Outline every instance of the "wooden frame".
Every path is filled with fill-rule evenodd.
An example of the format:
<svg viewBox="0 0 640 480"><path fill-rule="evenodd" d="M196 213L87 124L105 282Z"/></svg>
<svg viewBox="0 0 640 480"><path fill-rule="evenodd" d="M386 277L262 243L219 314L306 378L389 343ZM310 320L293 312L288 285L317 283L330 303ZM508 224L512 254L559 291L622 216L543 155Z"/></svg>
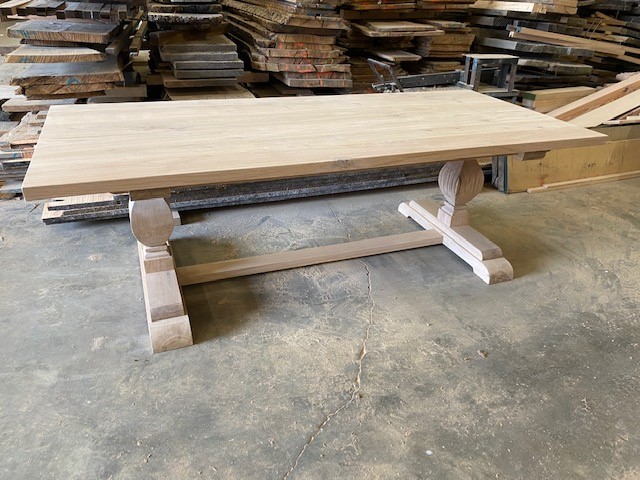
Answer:
<svg viewBox="0 0 640 480"><path fill-rule="evenodd" d="M513 279L513 266L503 257L501 248L468 225L469 216L466 205L483 187L484 177L477 160L464 160L446 163L440 171L438 182L446 201L442 206L430 200L412 201L400 204L399 212L418 223L425 230L332 245L176 268L169 243L169 238L173 229L173 220L168 203L168 190L163 189L131 192L130 217L132 230L138 241L140 264L151 344L154 353L191 345L193 341L186 307L180 287L231 278L277 271L324 263L339 261L441 244L448 248L471 266L475 274L489 285Z"/></svg>

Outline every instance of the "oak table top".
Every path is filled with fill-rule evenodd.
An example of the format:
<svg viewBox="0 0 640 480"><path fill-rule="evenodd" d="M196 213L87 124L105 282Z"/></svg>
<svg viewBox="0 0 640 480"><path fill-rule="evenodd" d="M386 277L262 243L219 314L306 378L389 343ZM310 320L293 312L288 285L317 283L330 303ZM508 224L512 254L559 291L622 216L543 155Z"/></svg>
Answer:
<svg viewBox="0 0 640 480"><path fill-rule="evenodd" d="M24 197L29 200L78 195L261 180L455 160L602 144L608 140L606 136L476 92L461 89L408 93L133 103L55 106L49 112L23 184Z"/></svg>

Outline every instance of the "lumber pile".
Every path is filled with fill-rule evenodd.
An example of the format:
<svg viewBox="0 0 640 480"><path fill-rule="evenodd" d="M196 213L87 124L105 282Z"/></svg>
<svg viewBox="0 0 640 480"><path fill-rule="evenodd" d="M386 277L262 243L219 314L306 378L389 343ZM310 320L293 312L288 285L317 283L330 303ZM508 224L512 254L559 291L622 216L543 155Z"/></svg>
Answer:
<svg viewBox="0 0 640 480"><path fill-rule="evenodd" d="M155 32L150 36L156 58L156 65L162 77L162 81L165 89L201 88L204 95L213 87L236 86L238 78L244 74L244 63L239 59L236 44L223 35L219 29L212 30L168 31Z"/></svg>
<svg viewBox="0 0 640 480"><path fill-rule="evenodd" d="M20 122L0 122L0 156L0 183L5 183L4 191L13 194L20 193L20 187L26 173L34 147L39 137L46 116L46 112L33 113L29 112L23 116Z"/></svg>
<svg viewBox="0 0 640 480"><path fill-rule="evenodd" d="M122 86L124 79L122 66L127 59L119 58L120 54L128 56L127 49L132 37L142 25L140 12L136 18L126 22L112 23L100 20L82 19L68 19L56 20L36 18L15 24L7 29L8 36L21 39L22 45L6 55L5 64L0 65L0 77L11 76L9 84L19 87L28 101L39 100L83 99L99 96L104 96L106 91ZM12 64L22 65L21 71L16 71Z"/></svg>
<svg viewBox="0 0 640 480"><path fill-rule="evenodd" d="M596 53L589 45L573 43L555 43L547 41L547 36L560 35L581 35L587 25L586 20L573 15L578 6L574 3L572 7L560 8L560 3L550 4L538 4L541 8L518 9L527 4L522 2L476 2L472 8L472 15L468 18L476 37L474 42L476 50L481 53L502 53L515 55L519 57L516 88L520 90L538 90L544 88L557 88L596 85L591 77L593 66L586 62ZM519 31L536 32L533 36L520 36Z"/></svg>
<svg viewBox="0 0 640 480"><path fill-rule="evenodd" d="M428 39L443 35L444 31L433 25L417 20L412 21L400 20L355 20L350 22L349 30L341 39L341 45L348 49L351 58L354 87L353 92L366 92L371 90L371 83L375 82L375 76L366 61L368 56L391 66L396 76L406 75L410 65L420 61L423 57L417 52L413 52L414 48L413 40L417 38Z"/></svg>
<svg viewBox="0 0 640 480"><path fill-rule="evenodd" d="M222 0L225 15L231 26L229 35L241 47L244 57L254 70L270 72L272 77L289 87L300 88L323 88L346 89L352 86L350 68L344 50L336 45L337 38L346 26L337 13L337 1L333 0L323 3L317 3L304 0L293 2L282 0L257 0L252 2L241 0Z"/></svg>
<svg viewBox="0 0 640 480"><path fill-rule="evenodd" d="M427 20L425 21L441 30L444 34L426 37L418 37L414 40L416 53L422 57L421 61L409 67L412 73L433 73L463 69L463 64L462 60L465 54L469 53L475 37L467 23L448 20Z"/></svg>
<svg viewBox="0 0 640 480"><path fill-rule="evenodd" d="M149 21L153 23L153 31L149 36L152 49L151 54L154 71L159 74L165 91L163 97L167 99L179 97L179 90L188 90L190 98L207 98L219 88L236 86L240 77L244 74L244 62L239 59L236 44L225 35L228 25L222 14L222 7L217 0L176 1L172 0L149 0L147 4Z"/></svg>
<svg viewBox="0 0 640 480"><path fill-rule="evenodd" d="M172 210L182 212L196 209L224 207L268 202L322 195L326 195L429 182L437 180L438 172L442 164L428 164L423 165L389 169L379 169L285 179L175 189L171 191L170 204ZM98 194L53 199L45 203L42 215L42 219L45 224L55 224L86 220L108 219L128 216L128 203L129 199L127 194Z"/></svg>
<svg viewBox="0 0 640 480"><path fill-rule="evenodd" d="M636 74L616 83L606 87L550 112L549 115L585 128L597 127L601 125L616 125L636 123L640 123L640 74Z"/></svg>

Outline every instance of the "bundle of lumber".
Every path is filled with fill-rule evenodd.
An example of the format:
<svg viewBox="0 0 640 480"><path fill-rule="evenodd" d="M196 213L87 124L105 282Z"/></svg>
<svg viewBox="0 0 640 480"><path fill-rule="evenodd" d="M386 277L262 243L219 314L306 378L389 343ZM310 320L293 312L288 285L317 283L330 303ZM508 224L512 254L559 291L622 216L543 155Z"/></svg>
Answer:
<svg viewBox="0 0 640 480"><path fill-rule="evenodd" d="M345 28L345 23L336 12L337 2L316 3L305 0L290 2L283 0L256 0L252 1L222 0L226 18L231 25L229 36L239 44L246 59L255 70L267 72L289 87L310 88L326 88L347 89L352 87L350 68L344 50L335 45L337 38Z"/></svg>
<svg viewBox="0 0 640 480"><path fill-rule="evenodd" d="M100 0L84 2L69 2L62 0L10 0L0 4L0 13L4 19L9 16L27 17L40 16L54 16L59 19L86 19L101 20L117 24L121 21L135 16L139 6L136 1L129 2L122 0L106 2Z"/></svg>
<svg viewBox="0 0 640 480"><path fill-rule="evenodd" d="M379 81L368 63L366 57L355 56L350 58L353 80L353 84L352 93L371 93L374 91L371 85ZM396 77L403 76L408 74L407 70L403 68L401 63L387 60L381 62L390 66L391 69Z"/></svg>
<svg viewBox="0 0 640 480"><path fill-rule="evenodd" d="M149 36L152 49L151 54L154 71L159 74L164 90L163 98L170 99L180 97L179 90L189 90L189 98L206 98L215 93L218 88L236 86L238 79L244 72L244 64L238 57L236 45L225 36L228 26L222 14L222 7L217 0L147 0L148 18L155 30Z"/></svg>
<svg viewBox="0 0 640 480"><path fill-rule="evenodd" d="M221 13L222 8L216 0L183 1L159 0L147 0L147 11L148 21L155 22L161 29L180 30L209 30L220 26L224 23L224 19Z"/></svg>
<svg viewBox="0 0 640 480"><path fill-rule="evenodd" d="M444 31L434 25L425 22L418 18L411 20L352 20L349 25L349 29L340 40L340 44L347 49L351 59L354 84L353 93L367 92L371 90L371 83L376 81L374 74L366 61L367 56L392 66L396 75L406 75L410 64L414 64L422 59L420 54L413 51L414 47L413 40L417 38L428 39L443 35Z"/></svg>
<svg viewBox="0 0 640 480"><path fill-rule="evenodd" d="M501 53L515 55L519 57L516 87L521 90L535 90L552 87L556 88L580 86L595 86L591 76L593 67L585 61L594 56L594 50L587 45L552 43L545 40L545 35L581 35L586 25L586 20L576 17L564 15L492 10L474 10L474 14L469 19L476 37L474 42L476 50L481 53ZM517 30L533 31L540 36L524 38L513 32Z"/></svg>
<svg viewBox="0 0 640 480"><path fill-rule="evenodd" d="M29 112L23 116L20 122L0 122L0 130L3 134L0 138L0 183L4 183L2 196L11 196L21 193L21 183L25 176L34 147L38 140L46 116L46 112L33 113Z"/></svg>
<svg viewBox="0 0 640 480"><path fill-rule="evenodd" d="M442 164L437 163L414 166L378 169L284 179L171 189L170 206L174 212L178 212L207 208L214 208L261 203L323 195L328 195L387 187L417 184L436 180ZM129 198L127 194L97 194L58 198L45 203L42 214L42 219L45 224L55 224L87 220L94 220L127 217L129 213L128 206Z"/></svg>
<svg viewBox="0 0 640 480"><path fill-rule="evenodd" d="M166 89L193 88L204 88L228 86L233 86L237 84L237 80L244 72L244 64L238 57L236 44L230 40L218 30L195 30L191 31L171 31L153 32L150 36L151 42L160 60L157 65L162 77L163 83Z"/></svg>
<svg viewBox="0 0 640 480"><path fill-rule="evenodd" d="M105 95L105 91L122 86L124 78L121 66L126 59L118 58L120 54L128 56L125 52L132 38L142 26L141 11L136 19L118 24L88 19L58 20L34 19L18 23L8 28L7 32L10 37L20 38L23 44L5 57L6 64L0 66L0 71L5 70L12 73L10 84L20 87L27 100L51 100L85 98ZM24 67L17 72L9 65L18 64Z"/></svg>
<svg viewBox="0 0 640 480"><path fill-rule="evenodd" d="M551 116L586 128L597 127L601 125L615 125L635 123L640 123L640 74L635 74L615 84L610 85L598 91L550 112Z"/></svg>
<svg viewBox="0 0 640 480"><path fill-rule="evenodd" d="M452 71L463 67L461 60L465 54L469 53L474 39L474 35L466 23L454 21L436 20L427 20L428 23L440 29L443 33L440 35L425 37L418 37L414 40L415 46L415 52L423 58L416 66L418 68L410 71L413 73L432 73L440 71Z"/></svg>

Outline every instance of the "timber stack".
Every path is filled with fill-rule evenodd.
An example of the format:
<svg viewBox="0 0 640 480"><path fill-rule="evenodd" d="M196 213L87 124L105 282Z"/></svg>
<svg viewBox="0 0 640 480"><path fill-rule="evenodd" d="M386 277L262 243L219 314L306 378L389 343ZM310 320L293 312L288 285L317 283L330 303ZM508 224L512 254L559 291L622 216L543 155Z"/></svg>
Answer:
<svg viewBox="0 0 640 480"><path fill-rule="evenodd" d="M151 56L154 69L161 77L167 99L183 98L187 93L190 98L207 98L218 90L227 88L234 89L244 72L244 64L238 57L236 44L229 40L225 35L228 26L222 14L222 7L217 0L176 1L172 0L148 0L148 19L156 30L149 35L152 48Z"/></svg>
<svg viewBox="0 0 640 480"><path fill-rule="evenodd" d="M221 0L224 8L225 15L231 26L229 35L240 47L248 63L256 70L266 72L288 87L308 89L350 89L352 85L350 66L344 50L336 45L337 39L345 28L345 23L337 14L338 0L331 0L322 3L305 0L291 2L283 0Z"/></svg>
<svg viewBox="0 0 640 480"><path fill-rule="evenodd" d="M486 53L491 52L511 53L520 57L516 86L522 90L533 90L546 87L556 87L599 86L614 81L617 73L635 70L640 63L640 31L638 3L619 0L595 0L578 7L576 0L536 0L531 2L479 0L473 5L473 14L469 19L476 35L475 45L478 51Z"/></svg>
<svg viewBox="0 0 640 480"><path fill-rule="evenodd" d="M46 117L46 112L33 113L29 112L18 122L7 121L0 123L0 175L0 198L10 198L21 193L22 181L26 173L32 155Z"/></svg>
<svg viewBox="0 0 640 480"><path fill-rule="evenodd" d="M420 0L416 1L396 0L383 2L367 0L351 0L346 3L341 11L342 17L349 21L349 30L341 39L341 45L348 49L348 53L354 65L354 91L371 91L370 83L375 80L372 73L367 71L366 59L371 58L389 65L396 75L424 73L453 70L461 67L462 56L470 51L473 36L465 23L466 13L474 0Z"/></svg>
<svg viewBox="0 0 640 480"><path fill-rule="evenodd" d="M59 5L55 11L57 19L32 17L26 21L15 24L7 29L7 36L21 39L22 45L6 55L4 65L0 66L0 71L6 70L2 77L11 75L10 84L19 87L24 97L24 111L34 111L42 108L42 101L50 101L54 104L61 99L86 99L107 96L107 92L114 93L122 100L127 96L126 92L116 90L124 86L125 77L122 66L128 64L132 39L143 36L142 12L135 3L117 3L89 2L85 3L70 2ZM29 12L37 5L33 2L23 2L22 6L8 6L6 1L0 8L3 14ZM53 5L50 1L45 9L35 11L43 15L50 14ZM29 101L38 101L35 106L30 106ZM20 99L12 99L12 103L18 103ZM21 68L16 68L13 64L19 64ZM134 84L135 78L128 76Z"/></svg>

